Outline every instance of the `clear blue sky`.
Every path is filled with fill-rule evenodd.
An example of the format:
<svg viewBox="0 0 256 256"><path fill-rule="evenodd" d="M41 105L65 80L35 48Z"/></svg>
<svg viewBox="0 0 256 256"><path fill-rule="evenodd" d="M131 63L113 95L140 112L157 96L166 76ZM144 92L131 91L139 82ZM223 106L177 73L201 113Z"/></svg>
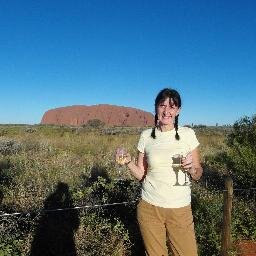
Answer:
<svg viewBox="0 0 256 256"><path fill-rule="evenodd" d="M181 124L232 124L242 116L256 114L256 0L221 0L217 1L193 0L125 0L45 0L41 1L23 0L0 0L0 123L23 123L32 124L39 123L44 112L49 109L63 106L76 105L110 104L133 107L154 113L154 98L160 89L171 86L181 92L183 102Z"/></svg>

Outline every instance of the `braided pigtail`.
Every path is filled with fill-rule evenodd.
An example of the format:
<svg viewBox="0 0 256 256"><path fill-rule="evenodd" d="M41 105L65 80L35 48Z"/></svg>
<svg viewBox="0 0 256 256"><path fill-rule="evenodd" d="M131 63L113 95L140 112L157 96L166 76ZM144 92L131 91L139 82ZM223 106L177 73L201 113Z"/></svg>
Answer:
<svg viewBox="0 0 256 256"><path fill-rule="evenodd" d="M176 133L175 136L176 140L179 140L180 138L179 134L178 133L178 116L179 115L175 116L175 121L174 125Z"/></svg>
<svg viewBox="0 0 256 256"><path fill-rule="evenodd" d="M158 118L156 113L155 116L155 121L154 119L155 124L154 128L152 128L151 136L154 140L156 137L155 132L157 124Z"/></svg>

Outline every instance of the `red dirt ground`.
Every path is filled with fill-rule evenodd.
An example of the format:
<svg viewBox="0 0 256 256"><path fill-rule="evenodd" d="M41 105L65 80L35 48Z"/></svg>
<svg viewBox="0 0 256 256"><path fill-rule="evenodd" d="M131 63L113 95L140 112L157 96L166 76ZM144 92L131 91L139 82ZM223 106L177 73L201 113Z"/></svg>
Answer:
<svg viewBox="0 0 256 256"><path fill-rule="evenodd" d="M235 247L237 251L237 255L242 256L256 256L256 241L239 241L235 243Z"/></svg>

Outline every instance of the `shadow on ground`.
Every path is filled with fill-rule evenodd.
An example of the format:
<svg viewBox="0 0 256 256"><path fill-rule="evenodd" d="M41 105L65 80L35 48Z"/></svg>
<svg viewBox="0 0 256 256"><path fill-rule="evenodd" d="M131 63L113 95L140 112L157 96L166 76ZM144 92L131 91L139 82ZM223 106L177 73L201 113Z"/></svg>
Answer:
<svg viewBox="0 0 256 256"><path fill-rule="evenodd" d="M74 232L78 229L79 225L79 216L77 210L55 211L50 211L54 209L72 208L73 205L68 185L65 183L60 182L57 186L55 191L45 200L44 205L44 212L39 220L35 233L31 248L30 256L54 256L52 255L61 256L77 256L76 249L74 239Z"/></svg>

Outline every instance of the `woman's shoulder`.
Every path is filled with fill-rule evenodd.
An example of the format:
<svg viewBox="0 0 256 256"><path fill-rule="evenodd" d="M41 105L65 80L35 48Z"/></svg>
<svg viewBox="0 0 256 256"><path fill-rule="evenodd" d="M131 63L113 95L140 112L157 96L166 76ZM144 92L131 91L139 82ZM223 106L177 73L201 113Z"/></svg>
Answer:
<svg viewBox="0 0 256 256"><path fill-rule="evenodd" d="M154 128L149 128L147 129L146 129L141 132L141 136L146 137L150 137L152 132L152 129Z"/></svg>
<svg viewBox="0 0 256 256"><path fill-rule="evenodd" d="M194 133L194 131L191 127L185 126L179 126L178 129L178 131L183 133L186 134Z"/></svg>

